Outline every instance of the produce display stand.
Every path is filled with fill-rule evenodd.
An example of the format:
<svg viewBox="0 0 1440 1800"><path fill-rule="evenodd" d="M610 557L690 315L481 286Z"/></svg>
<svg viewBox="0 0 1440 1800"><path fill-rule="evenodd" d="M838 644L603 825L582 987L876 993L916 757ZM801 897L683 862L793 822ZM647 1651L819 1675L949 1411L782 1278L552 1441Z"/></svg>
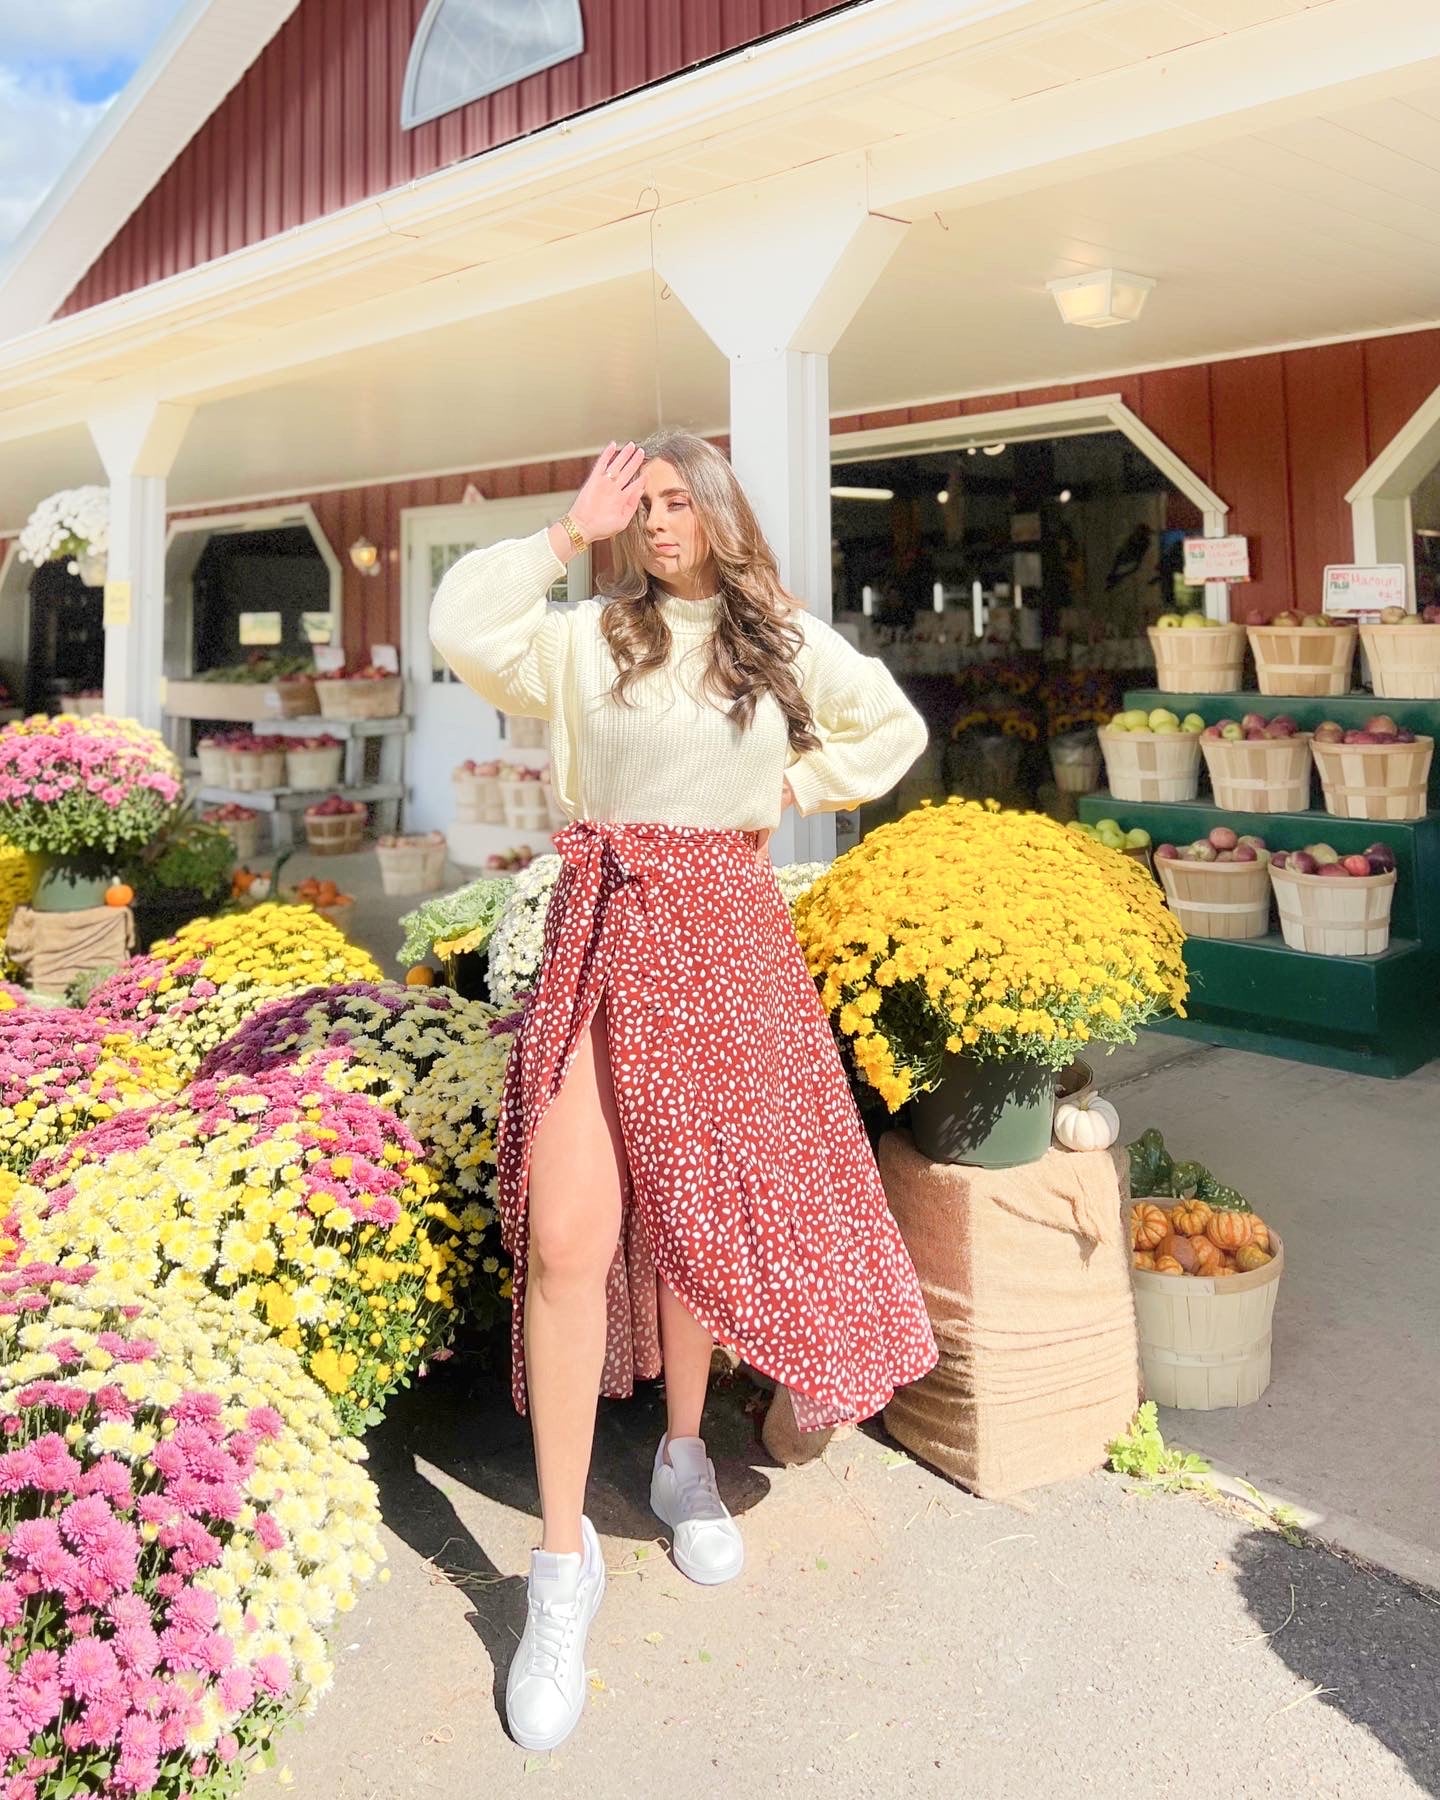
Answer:
<svg viewBox="0 0 1440 1800"><path fill-rule="evenodd" d="M1349 958L1316 955L1288 948L1277 930L1251 940L1187 938L1184 953L1191 981L1188 1018L1165 1020L1157 1030L1337 1069L1398 1078L1440 1055L1440 761L1431 773L1427 814L1414 821L1343 819L1322 810L1317 782L1310 810L1264 814L1231 811L1205 796L1190 802L1126 802L1104 793L1082 797L1078 810L1086 823L1114 817L1126 830L1142 826L1159 843L1187 844L1222 822L1241 834L1258 834L1272 850L1294 850L1324 840L1344 856L1381 839L1394 849L1398 874L1389 948L1378 956ZM1242 718L1247 712L1287 713L1307 732L1326 719L1357 729L1379 711L1415 732L1440 736L1440 700L1378 699L1367 693L1301 698L1239 694L1165 694L1148 689L1126 693L1125 709L1196 711L1210 723Z"/></svg>
<svg viewBox="0 0 1440 1800"><path fill-rule="evenodd" d="M197 790L197 798L206 805L236 802L271 815L276 849L287 848L294 840L293 815L332 792L374 805L374 827L382 833L397 833L400 828L400 809L405 793L403 777L404 745L411 721L403 716L377 719L339 719L319 717L264 720L264 733L277 736L316 737L326 734L345 739L345 762L339 787L306 791L282 786L247 793L202 783ZM373 738L381 740L379 778L373 782L365 779L365 742Z"/></svg>

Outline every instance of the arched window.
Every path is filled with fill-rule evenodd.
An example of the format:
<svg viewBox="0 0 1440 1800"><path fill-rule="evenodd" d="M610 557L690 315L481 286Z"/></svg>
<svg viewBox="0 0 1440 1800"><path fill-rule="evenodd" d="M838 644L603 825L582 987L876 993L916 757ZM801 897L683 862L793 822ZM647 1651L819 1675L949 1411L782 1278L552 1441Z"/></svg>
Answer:
<svg viewBox="0 0 1440 1800"><path fill-rule="evenodd" d="M416 34L406 74L402 105L402 128L413 128L582 53L585 42L579 0L429 0Z"/></svg>

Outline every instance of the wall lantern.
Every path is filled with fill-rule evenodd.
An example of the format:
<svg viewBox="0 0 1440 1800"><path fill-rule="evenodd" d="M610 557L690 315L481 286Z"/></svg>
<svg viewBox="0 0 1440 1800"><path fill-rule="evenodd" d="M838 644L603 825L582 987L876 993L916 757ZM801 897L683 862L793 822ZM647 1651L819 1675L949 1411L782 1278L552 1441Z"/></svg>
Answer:
<svg viewBox="0 0 1440 1800"><path fill-rule="evenodd" d="M1054 298L1063 321L1071 325L1100 328L1131 323L1139 318L1149 292L1157 285L1153 279L1112 269L1089 272L1046 282L1047 288Z"/></svg>
<svg viewBox="0 0 1440 1800"><path fill-rule="evenodd" d="M353 565L363 576L378 576L380 572L380 550L362 536L350 546L349 554Z"/></svg>

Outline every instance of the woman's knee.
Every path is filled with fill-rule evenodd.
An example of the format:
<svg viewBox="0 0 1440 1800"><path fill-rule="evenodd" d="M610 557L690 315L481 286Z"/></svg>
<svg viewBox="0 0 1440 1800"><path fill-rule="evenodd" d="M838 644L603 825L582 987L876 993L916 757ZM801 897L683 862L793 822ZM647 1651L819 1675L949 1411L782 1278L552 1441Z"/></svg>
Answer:
<svg viewBox="0 0 1440 1800"><path fill-rule="evenodd" d="M604 1283L618 1241L622 1212L624 1160L607 1060L602 1019L582 1041L562 1089L543 1118L532 1150L529 1198L529 1279L553 1290L580 1290Z"/></svg>
<svg viewBox="0 0 1440 1800"><path fill-rule="evenodd" d="M579 1292L604 1287L619 1235L619 1217L611 1215L614 1229L596 1229L597 1220L582 1217L578 1207L560 1206L536 1210L532 1203L527 1251L528 1282L547 1292Z"/></svg>

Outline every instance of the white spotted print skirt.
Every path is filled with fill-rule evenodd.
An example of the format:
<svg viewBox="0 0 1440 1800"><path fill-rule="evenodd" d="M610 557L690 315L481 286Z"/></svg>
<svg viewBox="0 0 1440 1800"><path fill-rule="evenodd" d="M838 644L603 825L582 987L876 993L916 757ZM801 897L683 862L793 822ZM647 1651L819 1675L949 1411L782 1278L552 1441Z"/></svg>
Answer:
<svg viewBox="0 0 1440 1800"><path fill-rule="evenodd" d="M604 999L613 1079L628 1165L624 1221L609 1276L603 1394L627 1397L636 1379L661 1374L656 1275L721 1344L792 1391L799 1427L810 1429L868 1417L936 1363L936 1347L915 1273L895 1223L828 1024L776 880L746 832L644 824L602 825L581 821L563 828L554 841L566 863L548 909L542 965L515 1038L499 1120L501 1232L513 1262L513 1397L520 1413L527 1409L523 1335L529 1158L538 1124L566 1077L578 1042Z"/></svg>

